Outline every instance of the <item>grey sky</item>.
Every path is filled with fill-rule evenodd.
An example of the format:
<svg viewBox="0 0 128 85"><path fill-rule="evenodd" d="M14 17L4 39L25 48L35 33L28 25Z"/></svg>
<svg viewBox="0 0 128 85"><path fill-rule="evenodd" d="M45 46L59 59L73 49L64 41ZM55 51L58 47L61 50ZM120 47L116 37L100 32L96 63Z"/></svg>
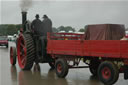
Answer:
<svg viewBox="0 0 128 85"><path fill-rule="evenodd" d="M70 1L56 1L49 0L45 1L34 1L33 5L28 11L28 18L31 22L34 18L36 13L40 14L40 18L41 16L42 18L43 14L47 14L52 20L53 22L53 26L56 27L63 25L66 26L71 26L77 28L82 28L87 24L102 24L106 23L121 24L125 24L126 27L128 27L128 1L91 1ZM21 23L21 13L20 2L18 1L2 1L1 4L1 19L0 19L2 24L17 24Z"/></svg>

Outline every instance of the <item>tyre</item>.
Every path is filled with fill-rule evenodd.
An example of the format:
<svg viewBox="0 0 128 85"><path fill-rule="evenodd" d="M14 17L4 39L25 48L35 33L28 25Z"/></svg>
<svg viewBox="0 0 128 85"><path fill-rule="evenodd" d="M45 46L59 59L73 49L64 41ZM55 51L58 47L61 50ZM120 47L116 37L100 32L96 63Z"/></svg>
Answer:
<svg viewBox="0 0 128 85"><path fill-rule="evenodd" d="M57 76L61 78L67 77L66 76L68 73L68 69L69 71L67 61L64 59L58 59L55 64L55 68Z"/></svg>
<svg viewBox="0 0 128 85"><path fill-rule="evenodd" d="M24 70L30 70L32 67L34 62L35 56L35 49L34 42L30 34L21 34L18 39L17 47L17 51L18 59L19 67Z"/></svg>
<svg viewBox="0 0 128 85"><path fill-rule="evenodd" d="M107 61L102 62L99 66L98 71L98 76L101 82L105 84L106 85L111 85L115 83L118 79L119 75L119 71L117 67L114 63Z"/></svg>
<svg viewBox="0 0 128 85"><path fill-rule="evenodd" d="M40 66L39 64L35 64L34 67L34 72L40 72L41 71Z"/></svg>
<svg viewBox="0 0 128 85"><path fill-rule="evenodd" d="M89 69L93 76L96 76L97 74L98 69L100 62L96 60L93 60L90 62Z"/></svg>
<svg viewBox="0 0 128 85"><path fill-rule="evenodd" d="M8 44L7 43L6 48L8 48Z"/></svg>
<svg viewBox="0 0 128 85"><path fill-rule="evenodd" d="M55 67L55 62L50 62L48 63L51 68L54 69Z"/></svg>
<svg viewBox="0 0 128 85"><path fill-rule="evenodd" d="M128 78L128 65L125 65L124 68L124 79L127 80Z"/></svg>
<svg viewBox="0 0 128 85"><path fill-rule="evenodd" d="M14 47L10 47L10 61L11 65L15 65L16 63L16 48Z"/></svg>
<svg viewBox="0 0 128 85"><path fill-rule="evenodd" d="M97 74L97 67L96 67L93 65L89 65L89 69L92 75L96 76Z"/></svg>

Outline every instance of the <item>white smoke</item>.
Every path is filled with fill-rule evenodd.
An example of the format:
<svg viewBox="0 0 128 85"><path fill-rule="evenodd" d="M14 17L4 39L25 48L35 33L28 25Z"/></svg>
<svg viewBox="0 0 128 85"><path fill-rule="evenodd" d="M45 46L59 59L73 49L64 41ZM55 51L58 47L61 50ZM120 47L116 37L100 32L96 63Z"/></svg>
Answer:
<svg viewBox="0 0 128 85"><path fill-rule="evenodd" d="M22 13L23 12L27 12L28 11L31 6L32 8L33 2L33 0L21 0L20 6L21 8Z"/></svg>

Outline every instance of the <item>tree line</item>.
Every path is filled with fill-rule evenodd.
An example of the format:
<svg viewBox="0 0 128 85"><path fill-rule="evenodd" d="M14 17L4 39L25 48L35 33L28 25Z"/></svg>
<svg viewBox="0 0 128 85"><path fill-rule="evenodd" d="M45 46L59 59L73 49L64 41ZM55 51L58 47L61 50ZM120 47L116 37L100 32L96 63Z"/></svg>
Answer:
<svg viewBox="0 0 128 85"><path fill-rule="evenodd" d="M6 35L4 36L10 35L17 34L18 30L20 30L21 27L22 29L22 25L20 24L1 24L0 27L0 35ZM55 28L57 27L53 27L53 32L59 32L63 31L67 33L71 31L74 32L76 32L75 28L74 28L70 26L58 26L60 27ZM86 30L82 28L78 30L80 31L78 32L83 32Z"/></svg>
<svg viewBox="0 0 128 85"><path fill-rule="evenodd" d="M19 31L21 27L22 29L22 25L20 24L0 24L0 35L6 35L4 36L11 35L19 33L18 32L18 29ZM74 32L76 32L75 28L74 28L70 26L61 26L57 27L53 27L53 32L59 32L63 31L67 33L71 31ZM87 27L87 25L83 28L81 28L77 31L80 32L85 32L85 31ZM126 28L126 31L128 31L128 28Z"/></svg>
<svg viewBox="0 0 128 85"><path fill-rule="evenodd" d="M23 26L20 24L16 24L18 25L12 24L1 24L0 27L0 35L10 35L17 34L17 31L21 29L20 28Z"/></svg>

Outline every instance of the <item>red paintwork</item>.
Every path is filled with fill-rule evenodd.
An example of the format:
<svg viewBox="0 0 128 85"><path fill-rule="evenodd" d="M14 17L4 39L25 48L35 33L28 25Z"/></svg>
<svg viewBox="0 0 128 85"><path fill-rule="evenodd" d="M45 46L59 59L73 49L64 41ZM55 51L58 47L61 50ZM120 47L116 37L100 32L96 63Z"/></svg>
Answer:
<svg viewBox="0 0 128 85"><path fill-rule="evenodd" d="M57 66L57 70L60 74L62 72L62 68L61 64L58 64Z"/></svg>
<svg viewBox="0 0 128 85"><path fill-rule="evenodd" d="M103 78L107 80L110 79L111 75L111 72L109 68L107 67L105 67L101 70Z"/></svg>
<svg viewBox="0 0 128 85"><path fill-rule="evenodd" d="M0 44L8 44L8 41L6 40L0 40Z"/></svg>
<svg viewBox="0 0 128 85"><path fill-rule="evenodd" d="M128 35L124 36L127 38L128 38Z"/></svg>
<svg viewBox="0 0 128 85"><path fill-rule="evenodd" d="M82 36L78 38L77 36L79 35L78 33L75 37L75 39L68 38L68 36L63 38L66 38L66 40L56 40L54 39L58 37L50 36L50 34L48 34L48 38L47 53L50 54L65 55L82 56L86 56L84 57L88 56L93 57L91 56L98 57L115 58L121 58L128 59L128 41L126 40L121 40L123 41L119 40L83 40L83 35L80 34L80 36ZM77 34L71 34L72 35L76 35ZM69 35L70 35L70 33L68 34ZM59 36L58 39L60 38ZM60 34L61 36L61 33ZM66 36L66 33L65 34Z"/></svg>
<svg viewBox="0 0 128 85"><path fill-rule="evenodd" d="M27 52L25 51L27 51L24 38L22 34L21 34L18 39L17 51L18 61L20 68L24 69L25 67L26 62L26 58Z"/></svg>

